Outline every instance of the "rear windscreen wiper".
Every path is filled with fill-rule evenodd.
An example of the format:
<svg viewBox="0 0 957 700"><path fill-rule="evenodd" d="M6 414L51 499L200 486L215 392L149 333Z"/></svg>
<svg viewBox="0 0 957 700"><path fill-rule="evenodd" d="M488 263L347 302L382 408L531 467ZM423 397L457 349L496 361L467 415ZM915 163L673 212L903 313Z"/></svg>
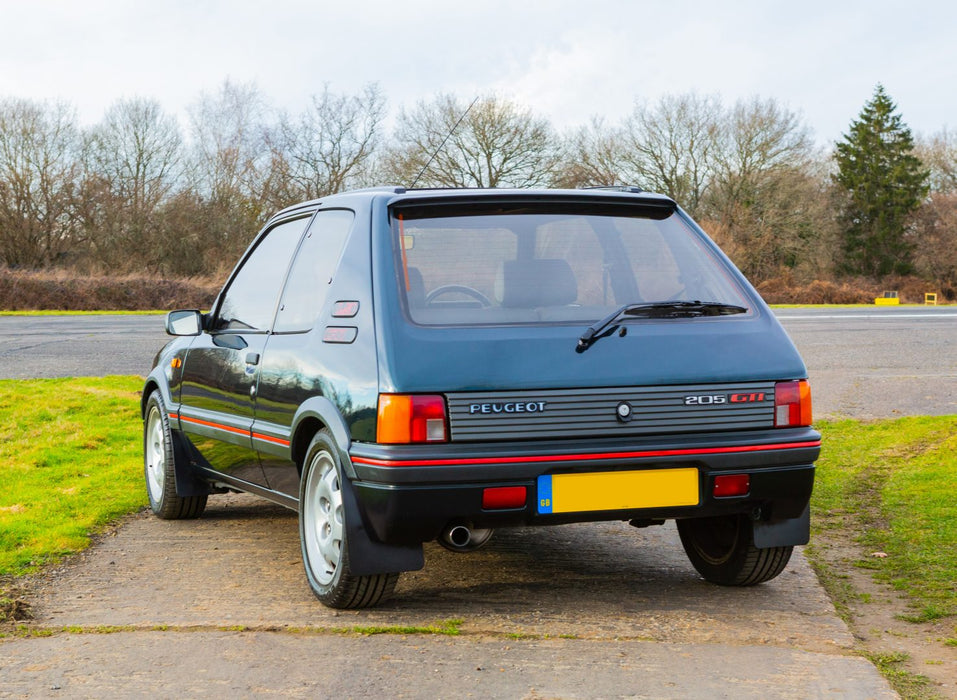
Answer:
<svg viewBox="0 0 957 700"><path fill-rule="evenodd" d="M645 318L690 318L706 316L719 316L746 313L748 309L740 306L716 302L696 301L668 301L625 304L609 315L591 326L579 337L576 350L581 353L599 339L615 331L613 326L624 317Z"/></svg>

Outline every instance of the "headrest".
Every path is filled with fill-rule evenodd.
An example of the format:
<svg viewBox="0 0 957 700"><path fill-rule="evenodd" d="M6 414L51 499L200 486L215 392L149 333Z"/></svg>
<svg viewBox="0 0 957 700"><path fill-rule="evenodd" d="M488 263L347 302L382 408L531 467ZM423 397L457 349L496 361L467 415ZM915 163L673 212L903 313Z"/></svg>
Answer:
<svg viewBox="0 0 957 700"><path fill-rule="evenodd" d="M422 274L417 267L409 266L407 270L408 288L407 292L408 302L411 307L424 307L426 295L424 282Z"/></svg>
<svg viewBox="0 0 957 700"><path fill-rule="evenodd" d="M503 307L522 308L567 305L577 300L577 284L573 271L565 259L537 259L539 260L505 261L500 268L495 286L496 297Z"/></svg>

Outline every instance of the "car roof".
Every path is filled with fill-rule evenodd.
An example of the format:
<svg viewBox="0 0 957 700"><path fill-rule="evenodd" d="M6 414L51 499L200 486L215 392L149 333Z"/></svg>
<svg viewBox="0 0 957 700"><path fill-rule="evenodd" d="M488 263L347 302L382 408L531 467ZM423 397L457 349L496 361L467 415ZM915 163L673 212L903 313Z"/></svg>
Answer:
<svg viewBox="0 0 957 700"><path fill-rule="evenodd" d="M664 195L642 191L638 188L622 186L573 189L516 189L494 188L431 188L409 189L399 186L386 186L348 191L296 204L280 211L274 218L284 217L297 212L322 205L329 206L342 205L359 200L385 199L390 206L402 202L435 202L461 200L478 201L495 199L534 201L558 200L584 202L612 202L622 204L648 204L660 206L676 206L675 201Z"/></svg>

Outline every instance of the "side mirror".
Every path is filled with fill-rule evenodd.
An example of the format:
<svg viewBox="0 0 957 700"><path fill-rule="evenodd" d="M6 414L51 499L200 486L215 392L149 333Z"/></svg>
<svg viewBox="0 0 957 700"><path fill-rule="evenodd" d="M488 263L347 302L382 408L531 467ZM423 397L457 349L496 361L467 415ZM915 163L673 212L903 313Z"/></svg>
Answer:
<svg viewBox="0 0 957 700"><path fill-rule="evenodd" d="M165 326L167 334L175 336L196 336L202 334L202 314L197 310L178 310L167 313Z"/></svg>

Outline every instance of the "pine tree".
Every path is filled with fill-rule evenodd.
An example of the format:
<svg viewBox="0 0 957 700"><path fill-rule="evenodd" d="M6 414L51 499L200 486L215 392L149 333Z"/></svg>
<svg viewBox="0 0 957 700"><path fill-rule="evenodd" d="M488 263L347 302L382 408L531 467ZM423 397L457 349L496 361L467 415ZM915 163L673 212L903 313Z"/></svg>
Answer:
<svg viewBox="0 0 957 700"><path fill-rule="evenodd" d="M864 107L858 119L852 123L848 134L837 144L835 157L839 168L834 180L846 196L841 216L843 225L844 270L851 273L876 276L892 273L906 274L912 270L913 245L906 236L911 217L928 192L928 173L913 153L914 141L910 131L896 112L897 107L879 83L873 97Z"/></svg>

